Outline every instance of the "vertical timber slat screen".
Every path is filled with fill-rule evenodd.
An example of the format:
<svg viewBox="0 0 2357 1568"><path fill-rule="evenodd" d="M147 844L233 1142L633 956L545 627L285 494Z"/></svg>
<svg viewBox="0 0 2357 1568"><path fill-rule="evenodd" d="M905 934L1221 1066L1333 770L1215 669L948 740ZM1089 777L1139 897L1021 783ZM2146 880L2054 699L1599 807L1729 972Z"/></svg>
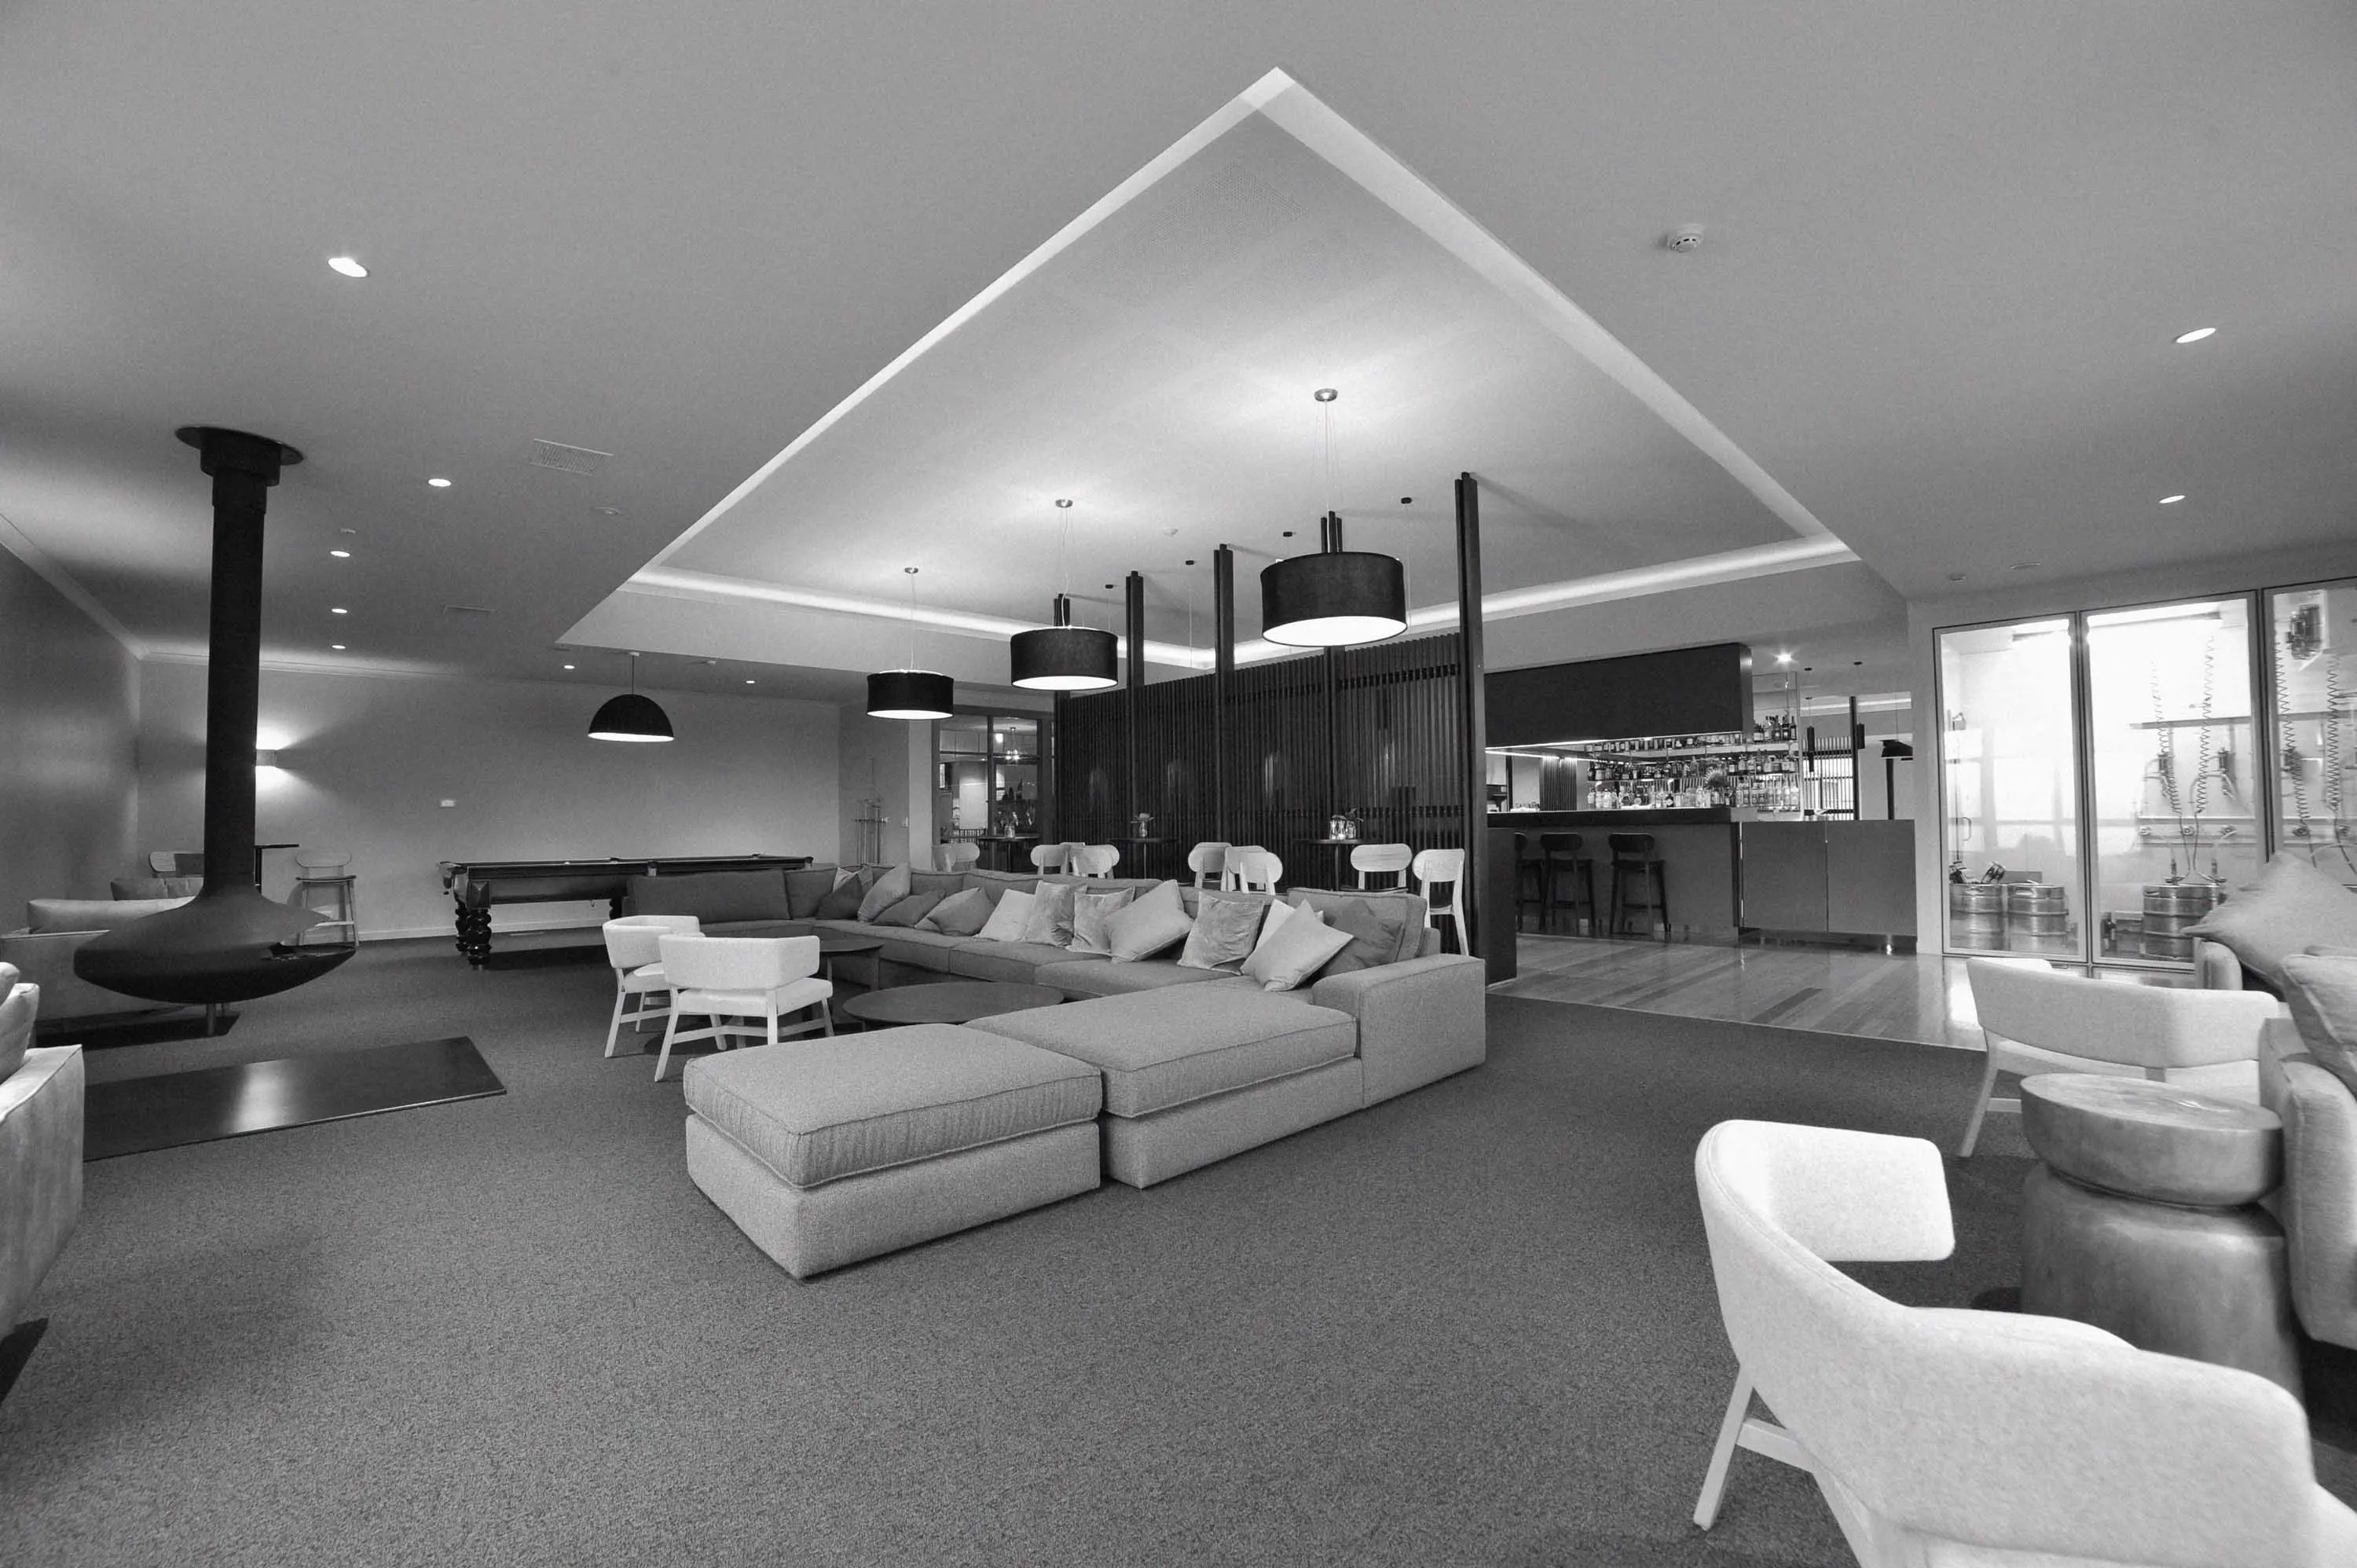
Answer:
<svg viewBox="0 0 2357 1568"><path fill-rule="evenodd" d="M1343 650L1336 657L1335 697L1329 715L1323 655L1314 654L1240 667L1234 674L1226 726L1231 802L1227 822L1213 820L1213 679L1209 673L1147 684L1139 698L1140 809L1153 814L1152 833L1167 843L1124 848L1123 874L1179 875L1189 847L1205 840L1262 844L1286 860L1287 883L1318 885L1333 877L1334 853L1313 846L1337 811L1354 811L1365 843L1405 842L1415 849L1458 846L1462 842L1463 730L1456 678L1459 639L1454 633ZM1128 795L1125 693L1118 691L1067 697L1058 732L1058 830L1065 838L1094 843L1120 842L1134 830L1122 814ZM1328 799L1329 757L1336 798Z"/></svg>

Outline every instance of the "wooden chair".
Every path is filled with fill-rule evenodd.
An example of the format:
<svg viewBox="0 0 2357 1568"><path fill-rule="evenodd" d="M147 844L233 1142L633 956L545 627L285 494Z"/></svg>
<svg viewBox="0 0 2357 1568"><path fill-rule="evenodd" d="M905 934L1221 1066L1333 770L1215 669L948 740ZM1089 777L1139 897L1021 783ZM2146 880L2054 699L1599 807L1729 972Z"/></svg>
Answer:
<svg viewBox="0 0 2357 1568"><path fill-rule="evenodd" d="M656 1082L663 1081L674 1044L712 1037L720 1048L730 1048L734 1037L756 1036L755 1019L765 1025L765 1045L813 1031L832 1036L832 983L815 977L821 958L819 938L716 938L667 933L659 938L660 961L673 990L672 1009L655 1073ZM815 1018L780 1029L780 1018L809 1009ZM706 1027L682 1031L679 1021L689 1015L705 1018Z"/></svg>
<svg viewBox="0 0 2357 1568"><path fill-rule="evenodd" d="M296 907L318 912L328 918L306 930L305 935L340 928L349 934L348 940L356 944L358 934L356 916L356 876L350 870L352 856L349 852L304 850L295 855L297 872L289 901ZM325 909L313 901L316 897L331 901Z"/></svg>
<svg viewBox="0 0 2357 1568"><path fill-rule="evenodd" d="M1224 886L1226 855L1232 846L1223 842L1205 841L1193 845L1187 858L1187 866L1193 876L1193 885L1199 888L1209 886Z"/></svg>
<svg viewBox="0 0 2357 1568"><path fill-rule="evenodd" d="M1275 893L1285 870L1280 857L1258 845L1230 849L1226 857L1227 877L1231 890Z"/></svg>
<svg viewBox="0 0 2357 1568"><path fill-rule="evenodd" d="M1394 879L1386 885L1397 888L1413 863L1415 853L1406 843L1362 843L1352 848L1348 858L1356 875L1359 890L1371 890L1370 875L1384 875Z"/></svg>
<svg viewBox="0 0 2357 1568"><path fill-rule="evenodd" d="M1436 926L1443 906L1433 894L1434 884L1447 884L1449 893L1447 907L1458 953L1466 952L1465 929L1462 900L1465 853L1462 849L1438 848L1424 850L1414 857L1409 874L1427 903L1426 925Z"/></svg>
<svg viewBox="0 0 2357 1568"><path fill-rule="evenodd" d="M978 844L966 841L954 841L938 845L936 851L936 863L939 869L946 873L959 873L971 869L978 863L981 852Z"/></svg>
<svg viewBox="0 0 2357 1568"><path fill-rule="evenodd" d="M1121 854L1119 847L1112 844L1083 845L1071 859L1071 869L1080 875L1092 878L1109 877L1119 862Z"/></svg>
<svg viewBox="0 0 2357 1568"><path fill-rule="evenodd" d="M1035 870L1043 873L1060 873L1069 869L1069 854L1078 845L1060 843L1041 843L1034 846L1030 853L1030 859Z"/></svg>
<svg viewBox="0 0 2357 1568"><path fill-rule="evenodd" d="M669 1017L671 983L661 961L660 939L664 935L694 935L700 932L699 918L693 915L645 915L623 917L604 922L602 930L607 954L616 980L616 997L604 1056L609 1058L618 1055L619 1025L630 1021L636 1033L643 1031L646 1020ZM664 999L658 1004L648 1000L658 995Z"/></svg>
<svg viewBox="0 0 2357 1568"><path fill-rule="evenodd" d="M151 852L148 857L149 867L159 876L202 875L204 871L202 852L162 851Z"/></svg>

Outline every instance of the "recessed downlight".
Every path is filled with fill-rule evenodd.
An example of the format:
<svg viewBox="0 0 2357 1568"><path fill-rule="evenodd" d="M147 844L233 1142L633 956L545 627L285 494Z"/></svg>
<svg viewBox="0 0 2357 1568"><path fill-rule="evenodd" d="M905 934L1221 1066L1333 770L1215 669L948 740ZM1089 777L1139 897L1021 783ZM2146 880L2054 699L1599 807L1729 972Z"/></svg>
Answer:
<svg viewBox="0 0 2357 1568"><path fill-rule="evenodd" d="M339 607L331 607L329 614L339 616L343 616L349 613L347 608Z"/></svg>
<svg viewBox="0 0 2357 1568"><path fill-rule="evenodd" d="M2183 501L2186 498L2183 493L2168 495L2160 499L2158 504L2164 505L2171 505Z"/></svg>
<svg viewBox="0 0 2357 1568"><path fill-rule="evenodd" d="M451 487L452 482L449 478L443 477L433 477L428 478L426 482L430 487L439 489L447 489Z"/></svg>
<svg viewBox="0 0 2357 1568"><path fill-rule="evenodd" d="M328 264L332 270L348 278L360 279L369 276L369 269L350 255L339 255L328 258Z"/></svg>
<svg viewBox="0 0 2357 1568"><path fill-rule="evenodd" d="M350 557L350 552L343 549L334 549L328 553L332 558L346 559Z"/></svg>
<svg viewBox="0 0 2357 1568"><path fill-rule="evenodd" d="M346 650L347 645L339 644L330 644L331 650L339 651Z"/></svg>
<svg viewBox="0 0 2357 1568"><path fill-rule="evenodd" d="M755 679L748 678L743 682L748 685L753 685L757 683Z"/></svg>
<svg viewBox="0 0 2357 1568"><path fill-rule="evenodd" d="M2173 340L2179 345L2186 345L2203 340L2214 335L2218 329L2213 327L2201 327L2178 335Z"/></svg>
<svg viewBox="0 0 2357 1568"><path fill-rule="evenodd" d="M1960 572L1952 572L1945 575L1947 581L1953 583L1966 581L1966 574Z"/></svg>

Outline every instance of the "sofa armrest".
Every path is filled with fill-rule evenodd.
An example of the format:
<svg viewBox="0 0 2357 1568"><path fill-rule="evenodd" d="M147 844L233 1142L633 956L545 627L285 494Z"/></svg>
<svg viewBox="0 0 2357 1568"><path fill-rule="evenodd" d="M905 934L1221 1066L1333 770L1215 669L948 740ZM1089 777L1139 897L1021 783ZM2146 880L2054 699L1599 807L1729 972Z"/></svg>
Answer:
<svg viewBox="0 0 2357 1568"><path fill-rule="evenodd" d="M10 1329L75 1227L81 1205L83 1168L84 1068L80 1047L34 1048L17 1071L0 1083L0 1335Z"/></svg>
<svg viewBox="0 0 2357 1568"><path fill-rule="evenodd" d="M35 932L28 929L0 935L0 961L16 967L23 981L41 986L40 1021L47 1025L66 1019L157 1010L168 1005L102 988L79 977L73 967L74 955L79 948L102 933L94 930Z"/></svg>
<svg viewBox="0 0 2357 1568"><path fill-rule="evenodd" d="M1480 1064L1486 1058L1486 967L1480 960L1442 953L1357 971L1316 982L1308 998L1314 1004L1347 1013L1356 1020L1367 1103L1371 1104Z"/></svg>
<svg viewBox="0 0 2357 1568"><path fill-rule="evenodd" d="M2357 1349L2357 1096L2309 1056L2298 1054L2262 1061L2263 1097L2284 1122L2285 1181L2276 1205L2286 1231L2294 1305L2301 1324L2313 1337Z"/></svg>

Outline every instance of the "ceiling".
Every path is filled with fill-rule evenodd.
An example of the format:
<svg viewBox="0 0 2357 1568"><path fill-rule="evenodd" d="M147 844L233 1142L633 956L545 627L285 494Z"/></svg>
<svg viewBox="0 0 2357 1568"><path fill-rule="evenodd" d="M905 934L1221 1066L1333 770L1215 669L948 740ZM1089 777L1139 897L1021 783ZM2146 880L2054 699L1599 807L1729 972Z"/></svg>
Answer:
<svg viewBox="0 0 2357 1568"><path fill-rule="evenodd" d="M262 0L190 6L16 0L0 26L0 530L156 652L201 647L206 488L172 428L196 421L257 428L309 454L274 495L264 642L276 660L561 678L567 637L660 651L663 683L739 689L767 668L898 662L907 628L850 605L781 637L767 604L616 592L779 453L1275 65L1587 319L1879 577L1908 596L2345 538L2357 527L2357 17L2344 5L1919 6L1528 4L1452 9L1373 0L1353 12L1260 0L1074 7L645 7L590 0L330 7ZM1046 499L1075 496L1076 585L1098 595L1119 564L1156 574L1158 638L1178 643L1186 552L1215 537L1273 553L1326 495L1310 385L1341 385L1334 436L1355 542L1409 554L1419 603L1445 578L1446 484L1459 467L1484 473L1497 583L1571 580L1803 531L1731 468L1632 413L1631 386L1467 280L1464 258L1265 124L1243 119L938 342L662 564L888 603L902 564L922 564L929 604L1029 620L1052 585ZM593 476L532 467L540 438L612 454ZM985 641L957 637L966 675L989 680ZM1691 255L1659 242L1688 220L1708 232ZM323 265L348 252L373 270L355 283Z"/></svg>

